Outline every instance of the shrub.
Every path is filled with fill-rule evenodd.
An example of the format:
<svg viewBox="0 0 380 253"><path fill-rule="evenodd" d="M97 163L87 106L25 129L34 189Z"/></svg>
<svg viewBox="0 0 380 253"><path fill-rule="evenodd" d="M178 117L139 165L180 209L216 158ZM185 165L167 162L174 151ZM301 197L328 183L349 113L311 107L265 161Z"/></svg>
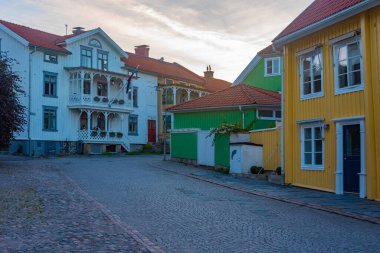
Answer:
<svg viewBox="0 0 380 253"><path fill-rule="evenodd" d="M263 174L264 172L264 168L262 167L256 166L252 166L251 169L250 168L252 174Z"/></svg>
<svg viewBox="0 0 380 253"><path fill-rule="evenodd" d="M152 151L152 144L148 143L149 144L145 144L143 147L143 151Z"/></svg>
<svg viewBox="0 0 380 253"><path fill-rule="evenodd" d="M275 171L277 175L281 175L281 169L283 169L279 166L280 167L277 167Z"/></svg>

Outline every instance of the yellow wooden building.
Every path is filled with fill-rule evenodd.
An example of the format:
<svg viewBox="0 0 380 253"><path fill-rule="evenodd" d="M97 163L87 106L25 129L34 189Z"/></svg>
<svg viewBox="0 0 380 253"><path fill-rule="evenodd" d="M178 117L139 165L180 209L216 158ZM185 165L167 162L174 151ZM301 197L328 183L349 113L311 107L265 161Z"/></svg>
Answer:
<svg viewBox="0 0 380 253"><path fill-rule="evenodd" d="M376 0L356 0L351 1L341 0L316 0L281 33L273 41L276 48L283 48L284 54L283 102L284 106L284 160L285 182L298 186L343 194L350 192L356 193L362 198L380 200L380 2Z"/></svg>

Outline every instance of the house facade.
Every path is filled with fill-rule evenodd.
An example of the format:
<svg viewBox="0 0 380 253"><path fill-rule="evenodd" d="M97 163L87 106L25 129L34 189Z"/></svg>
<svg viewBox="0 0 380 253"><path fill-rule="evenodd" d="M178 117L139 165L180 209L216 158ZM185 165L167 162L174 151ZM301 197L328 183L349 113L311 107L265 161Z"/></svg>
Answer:
<svg viewBox="0 0 380 253"><path fill-rule="evenodd" d="M166 61L162 58L158 59L151 58L149 54L150 49L148 45L135 46L135 53L128 53L129 57L125 61L126 65L133 66L140 66L140 73L144 73L156 76L157 80L155 87L157 91L157 122L150 122L149 129L150 136L148 140L153 143L157 141L161 144L165 138L169 144L170 135L169 133L173 126L173 117L172 113L165 110L174 105L178 105L203 96L216 91L228 88L231 84L223 80L214 78L211 67L204 72L204 77L200 76L181 65L175 62L171 63ZM157 136L153 134L157 132Z"/></svg>
<svg viewBox="0 0 380 253"><path fill-rule="evenodd" d="M380 131L380 88L379 71L380 47L379 43L380 33L380 2L371 0L343 1L316 0L280 34L273 40L276 48L284 48L284 150L285 182L293 185L332 192L337 194L356 193L363 198L380 200Z"/></svg>
<svg viewBox="0 0 380 253"><path fill-rule="evenodd" d="M235 85L240 84L244 84L268 90L281 92L282 78L282 60L283 62L282 53L282 49L275 49L273 45L269 45L269 46L258 52L256 56L252 60L246 67L239 75L233 83Z"/></svg>
<svg viewBox="0 0 380 253"><path fill-rule="evenodd" d="M64 36L52 34L0 20L0 35L1 51L18 62L12 68L20 75L25 95L20 99L27 109L27 124L10 147L10 152L21 151L25 154L33 155L71 153L90 153L119 152L122 148L129 151L140 145L148 143L145 122L151 119L156 119L157 113L155 106L157 99L154 85L157 81L157 77L146 74L140 74L132 80L132 86L128 94L126 88L128 79L132 73L125 65L123 58L129 57L101 28L85 31L81 28L74 29L72 34Z"/></svg>
<svg viewBox="0 0 380 253"><path fill-rule="evenodd" d="M223 167L230 167L230 135L213 136L209 136L211 130L224 124L237 124L243 129L254 130L272 128L276 125L275 121L281 117L280 106L280 95L276 92L269 91L254 87L243 85L238 85L210 94L198 99L186 102L180 105L174 106L168 109L174 116L174 125L171 134L171 155L172 159L200 165Z"/></svg>

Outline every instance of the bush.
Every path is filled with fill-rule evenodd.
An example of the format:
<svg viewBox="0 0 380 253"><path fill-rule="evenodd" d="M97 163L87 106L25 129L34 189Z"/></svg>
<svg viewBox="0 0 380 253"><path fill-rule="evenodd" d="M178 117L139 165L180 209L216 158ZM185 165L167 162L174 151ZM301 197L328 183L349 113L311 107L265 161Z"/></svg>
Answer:
<svg viewBox="0 0 380 253"><path fill-rule="evenodd" d="M275 171L277 175L281 175L281 169L283 169L279 166L280 167L277 167Z"/></svg>
<svg viewBox="0 0 380 253"><path fill-rule="evenodd" d="M148 143L149 144L145 144L143 147L143 151L152 151L152 144Z"/></svg>
<svg viewBox="0 0 380 253"><path fill-rule="evenodd" d="M256 166L252 166L251 169L250 168L252 174L263 174L264 172L264 168L262 167Z"/></svg>

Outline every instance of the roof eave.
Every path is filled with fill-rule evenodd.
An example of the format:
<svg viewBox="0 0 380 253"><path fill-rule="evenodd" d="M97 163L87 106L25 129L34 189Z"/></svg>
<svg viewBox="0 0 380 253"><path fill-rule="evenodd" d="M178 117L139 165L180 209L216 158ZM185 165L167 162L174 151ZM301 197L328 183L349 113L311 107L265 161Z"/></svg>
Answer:
<svg viewBox="0 0 380 253"><path fill-rule="evenodd" d="M372 8L380 4L379 0L367 0L369 1L362 2L346 9L333 15L318 22L303 28L297 31L273 41L276 47L280 47L291 42L311 34L339 22L356 15L362 12Z"/></svg>
<svg viewBox="0 0 380 253"><path fill-rule="evenodd" d="M239 108L246 109L268 108L278 109L282 107L281 106L280 104L276 105L277 104L269 105L255 104L251 104L249 105L232 105L228 106L210 107L191 108L185 109L172 109L172 111L169 107L167 110L168 112L177 113L200 112L198 111L212 111L231 110L239 110Z"/></svg>
<svg viewBox="0 0 380 253"><path fill-rule="evenodd" d="M10 29L4 25L0 23L0 29L1 29L6 33L17 40L17 41L21 43L22 45L27 46L29 45L29 41L28 41Z"/></svg>

